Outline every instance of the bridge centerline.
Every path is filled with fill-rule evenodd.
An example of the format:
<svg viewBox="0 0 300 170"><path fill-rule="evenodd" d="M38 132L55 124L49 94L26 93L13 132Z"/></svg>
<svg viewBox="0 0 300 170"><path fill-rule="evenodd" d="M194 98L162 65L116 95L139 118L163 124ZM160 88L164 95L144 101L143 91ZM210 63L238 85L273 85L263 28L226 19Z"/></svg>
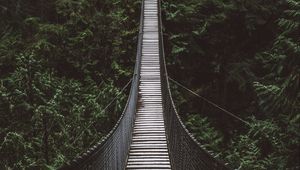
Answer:
<svg viewBox="0 0 300 170"><path fill-rule="evenodd" d="M159 41L158 0L144 0L144 16L143 31L141 32L142 40L140 80L139 81L139 98L138 98L140 105L136 112L135 124L133 130L132 142L130 146L126 168L127 169L171 169L171 165L169 156L167 140L164 121L162 105L162 97L160 75L160 56ZM156 96L151 95L156 93Z"/></svg>

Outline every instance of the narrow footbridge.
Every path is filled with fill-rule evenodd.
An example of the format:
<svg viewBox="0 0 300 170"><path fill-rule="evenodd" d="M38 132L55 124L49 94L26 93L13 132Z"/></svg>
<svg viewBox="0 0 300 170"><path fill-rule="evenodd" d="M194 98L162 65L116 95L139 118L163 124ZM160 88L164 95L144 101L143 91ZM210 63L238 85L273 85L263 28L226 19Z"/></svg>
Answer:
<svg viewBox="0 0 300 170"><path fill-rule="evenodd" d="M68 164L60 169L83 169L112 170L135 169L163 169L186 170L211 170L215 169L219 170L228 169L223 163L219 161L207 152L193 137L187 130L178 115L174 106L170 92L164 55L160 2L159 0L144 0L142 3L138 46L135 69L132 81L131 89L128 100L123 113L114 128L104 139Z"/></svg>

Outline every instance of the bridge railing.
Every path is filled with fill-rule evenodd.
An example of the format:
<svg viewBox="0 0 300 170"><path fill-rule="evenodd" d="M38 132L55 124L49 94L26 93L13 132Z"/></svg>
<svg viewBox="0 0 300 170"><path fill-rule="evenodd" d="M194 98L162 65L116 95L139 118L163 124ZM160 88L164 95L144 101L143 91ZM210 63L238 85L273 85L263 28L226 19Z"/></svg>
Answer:
<svg viewBox="0 0 300 170"><path fill-rule="evenodd" d="M92 147L82 154L78 156L72 161L68 163L59 169L66 170L74 170L78 169L82 170L89 169L114 170L121 170L125 169L127 156L130 148L131 140L135 117L135 113L137 108L138 103L138 92L140 72L141 63L142 47L142 38L143 28L144 18L143 20L144 4L142 0L141 10L140 25L139 31L137 52L136 61L132 83L130 93L124 110L119 119L114 127L106 137L101 141Z"/></svg>
<svg viewBox="0 0 300 170"><path fill-rule="evenodd" d="M161 4L160 0L159 1L159 5L158 3L160 13L159 14L159 34L160 50L161 78L162 88L163 108L166 130L169 151L171 164L173 170L196 170L200 169L221 170L230 169L225 166L223 162L219 161L206 151L187 130L176 110L171 94L168 78L166 63L165 59L163 37L162 29Z"/></svg>

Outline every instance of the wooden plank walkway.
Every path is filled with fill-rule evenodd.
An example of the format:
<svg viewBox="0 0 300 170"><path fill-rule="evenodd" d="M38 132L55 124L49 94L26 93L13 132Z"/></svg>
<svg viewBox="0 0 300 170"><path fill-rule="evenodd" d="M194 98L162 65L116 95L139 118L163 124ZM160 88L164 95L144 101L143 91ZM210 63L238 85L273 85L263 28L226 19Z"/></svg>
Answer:
<svg viewBox="0 0 300 170"><path fill-rule="evenodd" d="M144 20L142 48L141 71L141 75L139 89L139 105L136 115L132 141L128 157L126 169L171 169L168 150L163 114L162 105L160 71L159 48L158 18L158 0L144 0Z"/></svg>

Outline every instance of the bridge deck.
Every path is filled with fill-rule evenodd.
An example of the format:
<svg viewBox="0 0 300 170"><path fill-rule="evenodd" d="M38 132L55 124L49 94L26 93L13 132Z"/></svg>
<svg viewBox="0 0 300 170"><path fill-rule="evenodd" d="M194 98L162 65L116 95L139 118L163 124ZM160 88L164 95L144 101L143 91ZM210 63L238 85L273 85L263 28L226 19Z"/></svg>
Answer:
<svg viewBox="0 0 300 170"><path fill-rule="evenodd" d="M139 103L133 132L133 136L128 157L126 169L171 169L164 122L162 106L161 85L160 75L159 44L158 21L158 4L157 0L145 0L144 5L144 19L142 48L141 71L139 90Z"/></svg>

